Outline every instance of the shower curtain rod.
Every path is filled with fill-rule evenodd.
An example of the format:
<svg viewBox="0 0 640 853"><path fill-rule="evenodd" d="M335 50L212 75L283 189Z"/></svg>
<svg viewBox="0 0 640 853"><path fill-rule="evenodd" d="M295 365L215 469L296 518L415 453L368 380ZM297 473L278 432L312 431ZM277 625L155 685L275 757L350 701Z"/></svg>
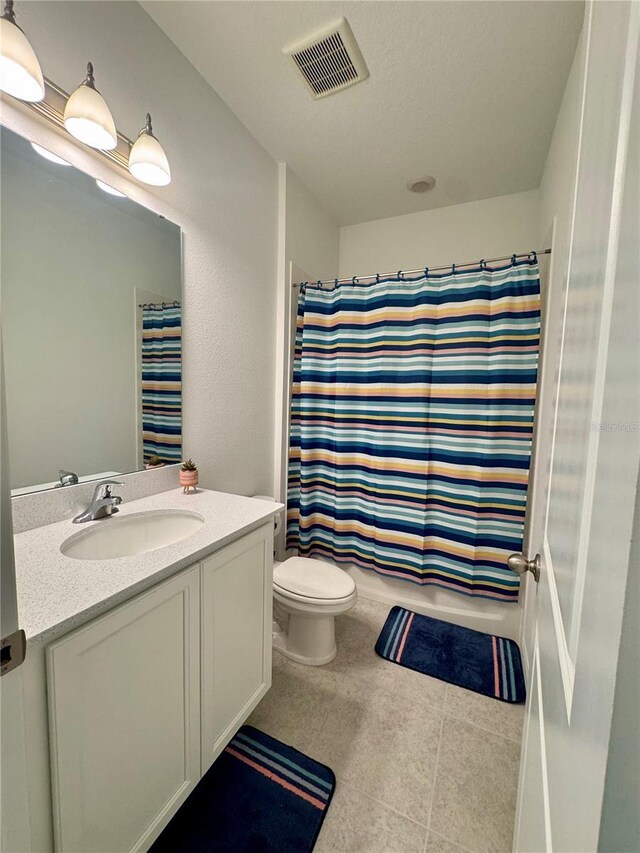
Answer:
<svg viewBox="0 0 640 853"><path fill-rule="evenodd" d="M173 301L157 303L144 303L138 304L138 308L159 309L157 310L172 307L181 307L181 303L177 300L173 300Z"/></svg>
<svg viewBox="0 0 640 853"><path fill-rule="evenodd" d="M302 282L292 283L293 288L303 285L322 289L324 285L334 285L349 283L356 284L366 279L373 279L377 280L397 277L401 279L406 275L426 274L440 270L451 269L454 274L457 268L478 266L482 267L487 264L510 260L515 263L518 258L529 258L551 253L551 248L538 251L534 250L529 252L509 255L458 264L451 264L435 267L424 267L412 270L400 270L396 272L380 273L336 279L319 280L311 282Z"/></svg>

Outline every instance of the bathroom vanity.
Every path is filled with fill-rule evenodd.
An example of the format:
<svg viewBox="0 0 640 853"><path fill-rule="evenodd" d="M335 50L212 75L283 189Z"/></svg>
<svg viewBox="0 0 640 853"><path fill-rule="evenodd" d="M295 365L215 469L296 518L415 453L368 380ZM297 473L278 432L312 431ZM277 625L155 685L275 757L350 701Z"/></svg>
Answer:
<svg viewBox="0 0 640 853"><path fill-rule="evenodd" d="M20 533L14 538L21 625L27 633L27 655L23 671L31 840L33 851L143 851L149 847L271 685L273 519L281 505L204 490L186 497L177 489L124 504L113 518L75 526L68 520ZM92 530L114 530L136 517L186 511L203 521L183 539L149 551L104 559L69 556L68 537L92 539Z"/></svg>

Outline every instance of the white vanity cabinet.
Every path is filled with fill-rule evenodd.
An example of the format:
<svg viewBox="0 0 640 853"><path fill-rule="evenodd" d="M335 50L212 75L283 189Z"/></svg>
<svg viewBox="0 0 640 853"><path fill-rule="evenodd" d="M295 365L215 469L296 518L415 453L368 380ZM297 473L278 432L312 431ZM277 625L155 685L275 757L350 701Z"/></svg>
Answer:
<svg viewBox="0 0 640 853"><path fill-rule="evenodd" d="M272 536L265 537L264 531L255 531L202 562L201 612L202 616L202 769L204 773L271 685L272 580L273 576Z"/></svg>
<svg viewBox="0 0 640 853"><path fill-rule="evenodd" d="M271 684L272 527L269 523L48 645L46 652L55 850L67 853L146 851Z"/></svg>
<svg viewBox="0 0 640 853"><path fill-rule="evenodd" d="M159 823L181 803L200 778L199 739L199 688L200 670L199 601L200 589L199 566L195 566L129 601L50 645L47 652L55 848L69 853L144 850Z"/></svg>

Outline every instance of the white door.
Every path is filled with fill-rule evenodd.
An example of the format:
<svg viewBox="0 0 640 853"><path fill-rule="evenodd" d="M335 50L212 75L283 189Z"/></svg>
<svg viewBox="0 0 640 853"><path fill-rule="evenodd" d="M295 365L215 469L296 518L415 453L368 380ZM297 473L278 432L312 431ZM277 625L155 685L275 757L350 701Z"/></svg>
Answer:
<svg viewBox="0 0 640 853"><path fill-rule="evenodd" d="M541 575L538 587L527 573L523 651L530 675L514 846L519 851L591 852L597 850L626 578L628 568L640 454L638 319L638 158L640 151L637 68L640 3L593 3L586 8L586 58L577 178L568 259L555 245L545 304L542 363L542 392L539 404L526 557L540 556Z"/></svg>

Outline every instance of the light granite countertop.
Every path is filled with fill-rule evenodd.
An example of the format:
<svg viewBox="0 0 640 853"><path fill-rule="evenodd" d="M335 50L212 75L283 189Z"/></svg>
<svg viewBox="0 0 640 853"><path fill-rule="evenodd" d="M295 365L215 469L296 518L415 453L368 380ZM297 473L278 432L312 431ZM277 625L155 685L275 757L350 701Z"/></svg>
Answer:
<svg viewBox="0 0 640 853"><path fill-rule="evenodd" d="M282 508L282 504L207 490L185 495L180 488L121 504L119 513L112 518L78 525L66 520L20 533L14 537L17 587L20 625L26 632L28 646L48 642L88 621L208 555L273 518ZM68 537L97 525L114 524L119 519L135 513L169 510L192 510L205 518L201 529L179 542L137 555L103 560L80 560L64 556L59 548Z"/></svg>

